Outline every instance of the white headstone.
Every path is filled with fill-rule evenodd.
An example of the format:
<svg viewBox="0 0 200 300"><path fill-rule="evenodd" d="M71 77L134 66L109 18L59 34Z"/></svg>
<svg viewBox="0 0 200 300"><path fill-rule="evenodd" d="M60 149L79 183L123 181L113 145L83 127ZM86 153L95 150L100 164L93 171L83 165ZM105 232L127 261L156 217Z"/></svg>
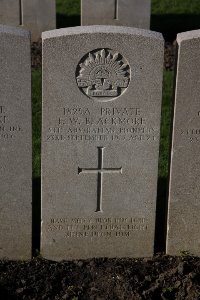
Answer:
<svg viewBox="0 0 200 300"><path fill-rule="evenodd" d="M31 122L31 70L30 47L30 35L28 31L21 29L0 25L0 116L0 218L1 222L0 229L0 259L5 258L14 260L17 259L30 259L32 254L32 208L31 204L32 200L32 145Z"/></svg>
<svg viewBox="0 0 200 300"><path fill-rule="evenodd" d="M42 254L45 258L57 260L96 257L141 257L153 255L159 145L161 99L163 67L163 39L161 34L148 31L123 27L96 26L86 27L87 26L57 30L43 33L43 117L42 154Z"/></svg>
<svg viewBox="0 0 200 300"><path fill-rule="evenodd" d="M150 28L151 4L151 0L81 0L81 25L112 25L127 26L148 29Z"/></svg>
<svg viewBox="0 0 200 300"><path fill-rule="evenodd" d="M38 41L41 37L41 33L44 31L51 30L56 28L56 4L55 0L0 0L0 24L21 26L31 31L31 41Z"/></svg>
<svg viewBox="0 0 200 300"><path fill-rule="evenodd" d="M31 37L32 41L36 41L40 39L41 37L41 33L44 31L51 30L56 28L56 5L55 0L22 0L22 24L23 26L31 31Z"/></svg>
<svg viewBox="0 0 200 300"><path fill-rule="evenodd" d="M20 25L20 8L19 1L15 0L0 0L0 24L4 24L15 25L17 26Z"/></svg>
<svg viewBox="0 0 200 300"><path fill-rule="evenodd" d="M169 206L168 225L167 248L167 253L171 255L179 255L184 252L200 256L200 237L199 233L200 223L200 30L182 33L177 35L178 51L178 58L176 83L175 104L173 130L173 140L171 154L170 186L169 193Z"/></svg>

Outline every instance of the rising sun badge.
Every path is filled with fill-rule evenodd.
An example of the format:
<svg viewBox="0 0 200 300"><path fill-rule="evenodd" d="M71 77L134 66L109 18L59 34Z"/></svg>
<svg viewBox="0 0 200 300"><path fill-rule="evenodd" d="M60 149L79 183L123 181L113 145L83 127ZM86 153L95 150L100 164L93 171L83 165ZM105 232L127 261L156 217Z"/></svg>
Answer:
<svg viewBox="0 0 200 300"><path fill-rule="evenodd" d="M77 68L76 75L77 84L80 89L84 94L93 99L100 101L106 101L113 100L121 95L128 87L130 80L130 68L129 64L125 58L118 52L114 52L109 49L97 49L99 50L92 51L82 58Z"/></svg>

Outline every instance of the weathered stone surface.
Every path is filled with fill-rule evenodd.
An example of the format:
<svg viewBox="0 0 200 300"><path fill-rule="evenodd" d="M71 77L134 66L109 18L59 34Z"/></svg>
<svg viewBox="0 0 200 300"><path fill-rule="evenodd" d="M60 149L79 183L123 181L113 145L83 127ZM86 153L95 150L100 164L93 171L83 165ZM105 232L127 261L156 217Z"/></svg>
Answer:
<svg viewBox="0 0 200 300"><path fill-rule="evenodd" d="M39 40L41 37L41 33L48 30L55 29L56 27L56 7L55 0L22 0L22 12L23 18L22 22L23 26L31 31L31 38L34 42L35 41Z"/></svg>
<svg viewBox="0 0 200 300"><path fill-rule="evenodd" d="M95 257L134 257L149 256L153 255L158 160L163 59L163 40L161 34L148 31L123 27L91 26L56 30L43 33L43 121L42 154L42 242L41 249L43 257L56 260Z"/></svg>
<svg viewBox="0 0 200 300"><path fill-rule="evenodd" d="M168 228L167 247L167 254L178 255L183 251L188 251L195 255L200 255L200 238L199 234L200 222L200 170L199 166L200 158L200 101L199 103L200 95L200 30L178 34L177 38L178 48L178 60L176 84L175 105L173 131L173 141L171 153L171 164L170 179L169 202Z"/></svg>
<svg viewBox="0 0 200 300"><path fill-rule="evenodd" d="M0 0L0 24L3 24L16 25L16 26L20 25L20 10L19 1L13 0Z"/></svg>
<svg viewBox="0 0 200 300"><path fill-rule="evenodd" d="M0 107L0 218L1 222L0 231L0 258L15 259L31 259L31 253L32 207L31 209L32 187L32 181L31 120L31 72L30 49L30 35L28 31L21 29L0 25L0 32Z"/></svg>
<svg viewBox="0 0 200 300"><path fill-rule="evenodd" d="M150 27L151 4L151 0L81 0L82 7L81 12L81 21L82 25L114 25L135 27L149 29Z"/></svg>

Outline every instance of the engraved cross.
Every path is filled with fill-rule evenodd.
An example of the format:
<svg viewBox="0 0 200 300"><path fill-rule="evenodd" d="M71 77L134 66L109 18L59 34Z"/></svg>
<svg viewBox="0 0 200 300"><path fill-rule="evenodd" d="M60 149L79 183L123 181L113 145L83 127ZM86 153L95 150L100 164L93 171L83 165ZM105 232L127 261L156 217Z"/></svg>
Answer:
<svg viewBox="0 0 200 300"><path fill-rule="evenodd" d="M114 0L114 19L117 20L118 20L118 0Z"/></svg>
<svg viewBox="0 0 200 300"><path fill-rule="evenodd" d="M96 174L98 175L97 180L98 183L97 188L97 208L95 212L103 212L102 207L102 201L103 183L103 174L122 174L122 167L118 168L104 168L103 164L104 152L105 147L97 147L98 149L98 168L79 168L78 166L78 174L83 173L92 174Z"/></svg>
<svg viewBox="0 0 200 300"><path fill-rule="evenodd" d="M22 11L23 7L23 3L21 2L24 0L19 0L19 25L23 25L23 12Z"/></svg>

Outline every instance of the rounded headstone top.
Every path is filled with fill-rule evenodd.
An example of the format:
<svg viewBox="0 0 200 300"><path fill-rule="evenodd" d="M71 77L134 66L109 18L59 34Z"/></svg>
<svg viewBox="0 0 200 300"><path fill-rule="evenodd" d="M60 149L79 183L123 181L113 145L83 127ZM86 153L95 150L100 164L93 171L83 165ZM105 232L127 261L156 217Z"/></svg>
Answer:
<svg viewBox="0 0 200 300"><path fill-rule="evenodd" d="M200 30L194 30L192 31L183 32L178 34L177 35L177 43L179 44L184 41L193 39L197 39L200 38Z"/></svg>
<svg viewBox="0 0 200 300"><path fill-rule="evenodd" d="M106 33L135 35L142 36L149 38L151 38L158 39L163 41L163 37L161 33L156 32L148 30L135 28L131 27L119 26L96 25L92 25L94 26L82 26L66 28L48 31L42 33L42 39L55 38L60 36L71 35L85 34L100 33Z"/></svg>
<svg viewBox="0 0 200 300"><path fill-rule="evenodd" d="M16 27L14 26L0 25L0 34L4 33L12 35L22 36L25 37L30 38L30 31L25 29Z"/></svg>

